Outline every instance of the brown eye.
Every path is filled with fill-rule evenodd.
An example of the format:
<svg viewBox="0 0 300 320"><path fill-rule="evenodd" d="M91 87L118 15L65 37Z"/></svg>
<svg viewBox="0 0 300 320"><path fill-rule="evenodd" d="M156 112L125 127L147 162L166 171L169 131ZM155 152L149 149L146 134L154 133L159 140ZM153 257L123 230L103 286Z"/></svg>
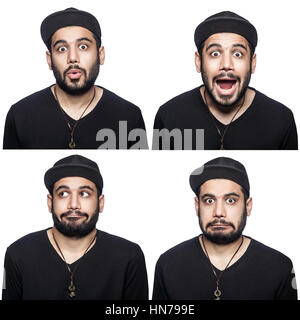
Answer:
<svg viewBox="0 0 300 320"><path fill-rule="evenodd" d="M85 50L89 47L85 44L80 44L79 47L79 49L84 50Z"/></svg>
<svg viewBox="0 0 300 320"><path fill-rule="evenodd" d="M232 198L229 198L225 201L229 204L233 204L237 201L236 200Z"/></svg>
<svg viewBox="0 0 300 320"><path fill-rule="evenodd" d="M66 50L68 49L64 46L62 46L58 48L57 51L62 52L68 51Z"/></svg>
<svg viewBox="0 0 300 320"><path fill-rule="evenodd" d="M205 199L205 203L209 204L213 204L214 202L215 201L211 198L207 198L209 199Z"/></svg>
<svg viewBox="0 0 300 320"><path fill-rule="evenodd" d="M218 51L214 51L210 54L212 57L216 57L220 56L220 52Z"/></svg>
<svg viewBox="0 0 300 320"><path fill-rule="evenodd" d="M241 52L237 51L233 53L234 56L238 58L242 57L243 55Z"/></svg>
<svg viewBox="0 0 300 320"><path fill-rule="evenodd" d="M63 191L58 194L60 196L58 197L64 198L68 196L68 192L67 191Z"/></svg>

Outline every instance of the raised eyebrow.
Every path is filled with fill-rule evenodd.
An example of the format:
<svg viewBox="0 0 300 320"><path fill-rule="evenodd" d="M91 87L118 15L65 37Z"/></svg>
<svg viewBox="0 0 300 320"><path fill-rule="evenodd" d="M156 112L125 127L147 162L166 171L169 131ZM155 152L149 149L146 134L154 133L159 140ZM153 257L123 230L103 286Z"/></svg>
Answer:
<svg viewBox="0 0 300 320"><path fill-rule="evenodd" d="M86 37L83 37L76 40L78 42L84 41L87 41L91 43L92 43L94 42L90 39Z"/></svg>
<svg viewBox="0 0 300 320"><path fill-rule="evenodd" d="M233 46L234 48L239 47L243 48L245 51L248 51L248 49L245 45L241 44L234 44Z"/></svg>
<svg viewBox="0 0 300 320"><path fill-rule="evenodd" d="M206 52L213 47L216 47L221 48L222 46L220 44L216 43L211 43L213 44L209 44L206 49Z"/></svg>
<svg viewBox="0 0 300 320"><path fill-rule="evenodd" d="M68 42L65 40L59 39L61 40L57 40L53 45L53 47L55 47L59 44L65 44Z"/></svg>
<svg viewBox="0 0 300 320"><path fill-rule="evenodd" d="M204 194L200 197L202 201L204 198L210 197L208 198L215 198L215 195L209 193L205 193L207 194Z"/></svg>
<svg viewBox="0 0 300 320"><path fill-rule="evenodd" d="M228 193L223 196L227 197L234 196L240 198L240 195L234 192L230 192L232 193Z"/></svg>
<svg viewBox="0 0 300 320"><path fill-rule="evenodd" d="M94 188L91 187L87 185L83 185L85 186L80 186L79 188L80 190L84 189L88 189L93 192L95 191Z"/></svg>
<svg viewBox="0 0 300 320"><path fill-rule="evenodd" d="M65 185L62 185L58 187L58 189L57 187L55 191L57 192L61 189L71 189L69 187Z"/></svg>

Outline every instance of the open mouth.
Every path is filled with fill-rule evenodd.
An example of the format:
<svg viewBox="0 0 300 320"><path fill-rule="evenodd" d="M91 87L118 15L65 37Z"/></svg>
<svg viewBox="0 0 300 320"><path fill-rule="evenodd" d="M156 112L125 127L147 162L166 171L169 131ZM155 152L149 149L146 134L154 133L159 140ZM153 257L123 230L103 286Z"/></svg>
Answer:
<svg viewBox="0 0 300 320"><path fill-rule="evenodd" d="M231 79L228 78L224 79L217 79L215 83L216 83L216 87L219 94L222 95L233 95L237 87L238 81L234 79Z"/></svg>
<svg viewBox="0 0 300 320"><path fill-rule="evenodd" d="M68 73L67 71L67 75L70 79L74 80L75 79L79 79L81 77L82 73L80 70L76 69L74 69L70 70Z"/></svg>

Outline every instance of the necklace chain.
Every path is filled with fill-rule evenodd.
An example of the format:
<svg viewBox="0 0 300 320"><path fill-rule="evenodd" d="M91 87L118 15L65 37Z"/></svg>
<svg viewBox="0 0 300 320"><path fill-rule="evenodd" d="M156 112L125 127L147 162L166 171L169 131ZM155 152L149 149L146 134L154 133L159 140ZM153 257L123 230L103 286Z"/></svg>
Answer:
<svg viewBox="0 0 300 320"><path fill-rule="evenodd" d="M221 143L220 150L223 150L224 148L224 138L227 131L229 127L234 120L238 113L241 109L244 104L245 100L245 96L244 94L242 102L239 106L237 110L233 116L230 122L225 127L225 128L222 135L219 128L217 125L213 115L210 110L207 103L206 94L206 88L204 88L204 101L206 106L207 106L209 114L215 126L217 131L220 138Z"/></svg>
<svg viewBox="0 0 300 320"><path fill-rule="evenodd" d="M96 93L96 90L94 86L94 90L92 98L87 105L80 116L79 119L76 120L74 125L72 127L67 119L64 111L61 105L57 95L56 89L56 85L55 84L54 91L55 99L57 100L59 107L63 115L64 119L67 124L70 131L71 138L69 143L68 146L70 149L74 149L76 146L75 142L74 141L74 133L77 126L79 122L93 101L95 97Z"/></svg>
<svg viewBox="0 0 300 320"><path fill-rule="evenodd" d="M220 297L222 293L219 288L219 286L221 278L226 270L229 266L232 261L240 249L242 245L244 240L244 236L242 236L242 240L237 249L229 261L224 269L220 272L219 276L218 276L212 263L209 257L205 244L203 236L201 238L204 250L209 262L213 272L216 279L216 284L217 286L215 291L214 292L215 300L219 300L221 299Z"/></svg>
<svg viewBox="0 0 300 320"><path fill-rule="evenodd" d="M70 274L70 284L68 287L68 292L70 297L73 298L74 298L76 294L75 290L76 288L74 284L74 275L81 261L93 243L96 239L97 235L97 230L96 233L92 240L86 249L83 255L79 258L77 263L73 270L74 271L72 271L63 254L54 235L53 230L52 232L52 236L55 243L66 265L67 269Z"/></svg>

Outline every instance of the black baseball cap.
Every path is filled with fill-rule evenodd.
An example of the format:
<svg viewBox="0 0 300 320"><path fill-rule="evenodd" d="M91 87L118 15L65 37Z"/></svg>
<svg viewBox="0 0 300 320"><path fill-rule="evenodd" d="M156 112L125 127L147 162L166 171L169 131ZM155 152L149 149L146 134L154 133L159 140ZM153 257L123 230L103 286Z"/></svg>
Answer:
<svg viewBox="0 0 300 320"><path fill-rule="evenodd" d="M196 29L194 35L194 40L197 48L199 49L202 43L210 36L217 33L222 33L227 32L239 34L245 38L251 46L254 52L256 47L258 39L257 32L255 28L249 21L233 12L229 11L224 11L213 15L209 17L199 24Z"/></svg>
<svg viewBox="0 0 300 320"><path fill-rule="evenodd" d="M64 10L58 11L51 14L44 19L41 25L40 31L43 40L49 50L51 49L51 40L54 33L58 30L65 27L72 26L80 26L89 30L93 33L97 40L100 46L101 44L101 29L98 21L93 15L88 12L84 11L72 7Z"/></svg>
<svg viewBox="0 0 300 320"><path fill-rule="evenodd" d="M85 178L93 182L96 186L100 194L102 193L103 185L103 180L97 163L87 158L80 155L71 155L60 160L55 163L52 168L48 169L44 176L44 182L50 194L52 194L53 188L55 182L65 177L73 177L73 176Z"/></svg>
<svg viewBox="0 0 300 320"><path fill-rule="evenodd" d="M198 198L199 194L199 190L202 184L209 180L214 179L226 179L231 180L242 186L246 193L249 198L250 191L250 187L247 173L245 167L239 162L231 158L224 157L220 157L214 159L207 162L202 166L196 169L191 173L189 181L192 189Z"/></svg>

